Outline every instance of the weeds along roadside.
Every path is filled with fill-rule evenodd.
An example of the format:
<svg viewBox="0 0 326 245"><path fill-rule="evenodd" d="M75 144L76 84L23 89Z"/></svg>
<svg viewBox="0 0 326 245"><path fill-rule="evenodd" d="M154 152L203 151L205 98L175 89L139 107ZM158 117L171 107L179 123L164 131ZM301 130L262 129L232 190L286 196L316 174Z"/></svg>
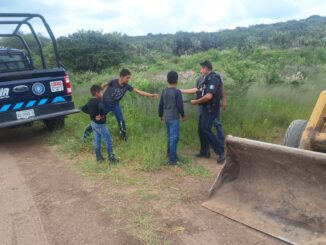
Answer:
<svg viewBox="0 0 326 245"><path fill-rule="evenodd" d="M228 95L228 106L227 111L222 113L222 122L227 134L271 142L281 142L284 132L292 120L308 118L319 93L324 87L323 83L326 72L325 64L320 60L309 63L316 55L298 50L266 50L261 48L246 56L234 50L222 51L213 50L185 57L175 58L173 60L157 58L157 62L150 64L124 64L123 66L131 69L133 73L131 84L140 89L151 92L160 92L165 85L164 81L167 71L173 69L179 72L180 76L179 87L193 87L198 73L194 68L198 67L198 62L206 58L211 59L216 68L223 76ZM125 161L131 162L141 169L148 171L159 170L166 162L166 147L165 126L159 123L157 114L158 100L143 98L128 92L121 103L127 125L129 140L127 144L121 142L118 138L119 133L115 119L111 113L108 117L108 126L112 136L116 152ZM91 142L81 142L80 138L85 127L89 122L88 116L82 113L68 118L64 134L56 135L55 140L60 141L66 151L74 153L85 152L92 153ZM70 75L74 85L74 99L78 108L89 99L89 88L91 84L102 83L115 77L119 70L119 68L106 70L100 74L88 72ZM197 123L198 117L197 108L185 103L188 121L181 124L179 152L188 153L198 150ZM184 96L184 100L189 100L193 96Z"/></svg>

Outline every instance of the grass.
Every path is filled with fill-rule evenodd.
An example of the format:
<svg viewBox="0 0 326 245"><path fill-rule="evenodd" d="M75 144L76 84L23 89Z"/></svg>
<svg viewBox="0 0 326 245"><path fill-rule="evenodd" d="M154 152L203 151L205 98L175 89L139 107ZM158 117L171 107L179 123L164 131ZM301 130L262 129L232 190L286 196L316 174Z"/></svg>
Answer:
<svg viewBox="0 0 326 245"><path fill-rule="evenodd" d="M212 173L202 166L195 164L184 164L186 165L182 165L181 167L188 175L193 176L198 176L204 178L210 178L212 177Z"/></svg>

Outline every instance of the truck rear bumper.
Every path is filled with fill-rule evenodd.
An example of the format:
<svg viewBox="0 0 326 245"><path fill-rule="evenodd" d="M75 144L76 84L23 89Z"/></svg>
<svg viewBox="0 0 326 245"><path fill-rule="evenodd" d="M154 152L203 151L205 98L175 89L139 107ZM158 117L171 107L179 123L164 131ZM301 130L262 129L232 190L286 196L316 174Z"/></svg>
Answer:
<svg viewBox="0 0 326 245"><path fill-rule="evenodd" d="M77 113L81 111L77 109L76 110L73 102L64 102L66 103L50 104L40 107L32 108L34 111L35 116L25 119L17 119L17 111L12 111L0 114L0 128L15 126L28 123L35 121L48 119L58 117L63 117L67 115Z"/></svg>

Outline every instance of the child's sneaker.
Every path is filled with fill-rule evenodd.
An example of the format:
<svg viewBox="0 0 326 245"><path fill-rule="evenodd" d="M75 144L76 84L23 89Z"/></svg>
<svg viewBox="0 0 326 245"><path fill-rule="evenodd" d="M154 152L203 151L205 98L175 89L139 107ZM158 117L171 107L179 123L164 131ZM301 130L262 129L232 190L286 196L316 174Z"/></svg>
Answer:
<svg viewBox="0 0 326 245"><path fill-rule="evenodd" d="M126 143L128 140L128 138L126 130L122 129L120 129L120 135L121 139L125 141Z"/></svg>
<svg viewBox="0 0 326 245"><path fill-rule="evenodd" d="M177 161L178 162L169 162L169 166L176 166L181 165L181 162Z"/></svg>
<svg viewBox="0 0 326 245"><path fill-rule="evenodd" d="M89 137L89 136L93 131L92 127L89 125L85 128L83 135L83 139L85 139Z"/></svg>
<svg viewBox="0 0 326 245"><path fill-rule="evenodd" d="M97 158L97 162L100 163L102 163L106 160L103 158Z"/></svg>
<svg viewBox="0 0 326 245"><path fill-rule="evenodd" d="M118 160L113 153L109 155L109 159L108 159L110 163L117 163L118 161Z"/></svg>

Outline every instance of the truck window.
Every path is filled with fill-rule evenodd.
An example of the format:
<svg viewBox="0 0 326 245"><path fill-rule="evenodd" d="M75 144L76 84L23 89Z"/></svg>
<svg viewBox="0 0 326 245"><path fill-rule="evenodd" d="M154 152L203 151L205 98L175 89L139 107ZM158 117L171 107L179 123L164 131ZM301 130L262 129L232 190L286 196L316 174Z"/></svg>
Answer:
<svg viewBox="0 0 326 245"><path fill-rule="evenodd" d="M16 53L0 53L0 71L1 73L6 72L22 71L26 70L30 70L31 68L26 56L22 54Z"/></svg>

